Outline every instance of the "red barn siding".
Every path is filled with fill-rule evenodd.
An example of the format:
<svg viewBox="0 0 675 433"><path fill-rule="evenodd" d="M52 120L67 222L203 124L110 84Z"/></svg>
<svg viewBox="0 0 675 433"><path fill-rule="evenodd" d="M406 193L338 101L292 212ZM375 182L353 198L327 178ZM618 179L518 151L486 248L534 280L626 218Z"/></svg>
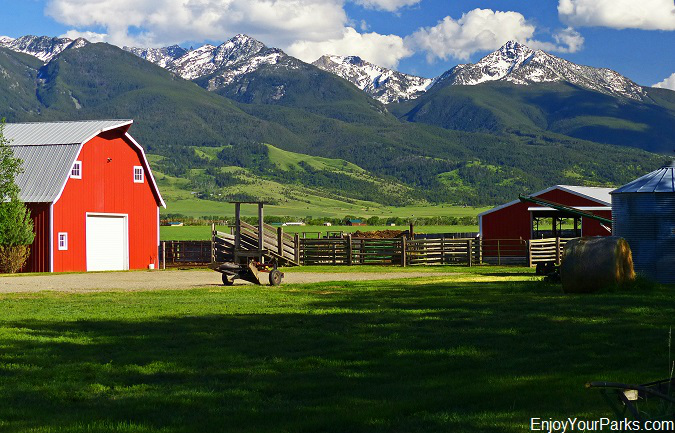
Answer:
<svg viewBox="0 0 675 433"><path fill-rule="evenodd" d="M28 209L29 209L34 226L35 238L31 247L29 259L22 270L24 272L50 272L50 247L49 243L50 231L50 203L26 203Z"/></svg>
<svg viewBox="0 0 675 433"><path fill-rule="evenodd" d="M537 206L530 203L519 202L504 208L482 216L482 234L484 239L531 239L531 218L528 208ZM597 202L559 189L555 189L537 196L539 198L574 207L587 206L605 206ZM586 218L582 218L582 236L606 236L611 233L601 227L600 222ZM593 211L594 214L611 219L611 211Z"/></svg>
<svg viewBox="0 0 675 433"><path fill-rule="evenodd" d="M125 136L123 130L117 129L100 135L85 143L77 159L82 162L82 179L69 179L61 196L53 206L54 272L86 270L86 213L128 214L129 256L129 269L145 269L151 262L158 266L157 248L158 242L157 216L158 205L152 188L149 183L149 169L145 166L144 183L133 183L133 166L143 166L141 154ZM58 251L57 244L58 232L68 232L68 251Z"/></svg>

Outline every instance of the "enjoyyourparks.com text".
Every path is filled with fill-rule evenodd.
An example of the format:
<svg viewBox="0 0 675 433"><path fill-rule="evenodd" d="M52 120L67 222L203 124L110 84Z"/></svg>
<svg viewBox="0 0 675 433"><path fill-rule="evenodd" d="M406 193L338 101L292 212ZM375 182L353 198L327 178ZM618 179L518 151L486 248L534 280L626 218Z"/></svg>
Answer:
<svg viewBox="0 0 675 433"><path fill-rule="evenodd" d="M608 418L602 418L594 420L587 420L576 418L569 418L562 420L535 418L531 418L530 423L530 430L534 432L556 433L579 432L597 432L608 431L641 432L652 431L656 432L667 431L675 431L675 421L671 420L666 420L662 421L656 420L650 420L642 421L625 419L623 420L612 420Z"/></svg>

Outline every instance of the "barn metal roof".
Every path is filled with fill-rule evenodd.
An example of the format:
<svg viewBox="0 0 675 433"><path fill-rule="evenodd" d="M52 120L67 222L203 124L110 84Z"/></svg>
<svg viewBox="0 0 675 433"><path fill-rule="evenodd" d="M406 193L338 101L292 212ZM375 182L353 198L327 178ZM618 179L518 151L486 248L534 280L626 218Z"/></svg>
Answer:
<svg viewBox="0 0 675 433"><path fill-rule="evenodd" d="M58 199L65 185L82 145L103 132L124 127L125 135L140 151L148 172L148 178L160 204L166 207L157 186L142 148L126 131L133 122L132 120L91 120L87 121L45 122L5 124L3 136L10 140L9 144L16 157L23 161L23 172L17 176L16 182L20 190L20 199L25 202L37 202L52 203Z"/></svg>
<svg viewBox="0 0 675 433"><path fill-rule="evenodd" d="M4 130L4 136L11 141L9 146L30 146L76 144L80 144L105 131L133 124L133 120L91 120L86 121L43 122L17 123L6 124Z"/></svg>
<svg viewBox="0 0 675 433"><path fill-rule="evenodd" d="M613 191L612 194L625 193L675 193L675 161L669 165L660 168L629 183Z"/></svg>
<svg viewBox="0 0 675 433"><path fill-rule="evenodd" d="M23 172L17 176L16 182L20 190L20 199L25 202L51 202L55 201L67 179L74 161L79 152L80 144L34 146L34 145L11 146L15 156L23 161Z"/></svg>

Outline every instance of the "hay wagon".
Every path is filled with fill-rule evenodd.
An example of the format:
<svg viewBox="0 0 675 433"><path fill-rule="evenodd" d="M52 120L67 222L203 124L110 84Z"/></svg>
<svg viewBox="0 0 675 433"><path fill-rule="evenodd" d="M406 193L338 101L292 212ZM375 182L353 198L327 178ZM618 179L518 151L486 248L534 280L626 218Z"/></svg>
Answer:
<svg viewBox="0 0 675 433"><path fill-rule="evenodd" d="M235 206L235 221L230 233L217 231L212 225L212 246L211 261L209 268L222 274L222 281L224 285L232 285L237 278L257 284L269 284L275 286L282 282L284 274L278 270L278 266L294 266L299 265L299 240L297 235L291 236L283 232L283 228L270 226L264 223L264 202L232 202ZM241 220L241 204L253 204L258 206L258 222L256 227Z"/></svg>

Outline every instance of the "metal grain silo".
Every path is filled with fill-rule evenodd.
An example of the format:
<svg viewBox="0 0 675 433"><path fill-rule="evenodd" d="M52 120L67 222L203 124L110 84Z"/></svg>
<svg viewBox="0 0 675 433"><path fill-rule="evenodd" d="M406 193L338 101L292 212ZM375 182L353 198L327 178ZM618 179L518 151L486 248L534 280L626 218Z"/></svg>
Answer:
<svg viewBox="0 0 675 433"><path fill-rule="evenodd" d="M628 241L632 251L635 271L650 279L663 283L675 283L675 162L635 180L611 192L612 202L613 235L622 237Z"/></svg>

